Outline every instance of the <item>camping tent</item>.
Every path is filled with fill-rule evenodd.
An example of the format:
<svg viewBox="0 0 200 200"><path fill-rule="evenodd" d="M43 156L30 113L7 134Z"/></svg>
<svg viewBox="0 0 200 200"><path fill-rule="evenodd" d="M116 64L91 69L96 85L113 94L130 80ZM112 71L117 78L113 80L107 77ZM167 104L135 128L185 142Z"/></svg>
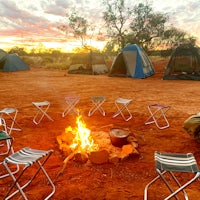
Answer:
<svg viewBox="0 0 200 200"><path fill-rule="evenodd" d="M4 60L7 54L7 52L3 51L5 50L0 49L0 63Z"/></svg>
<svg viewBox="0 0 200 200"><path fill-rule="evenodd" d="M2 50L0 50L0 71L10 72L24 70L29 70L29 66L16 54L9 54L5 52Z"/></svg>
<svg viewBox="0 0 200 200"><path fill-rule="evenodd" d="M199 48L188 44L184 44L179 46L173 51L167 66L166 67L165 72L163 78L165 80L175 80L179 79L188 80L200 80L200 59Z"/></svg>
<svg viewBox="0 0 200 200"><path fill-rule="evenodd" d="M150 76L154 74L155 73L154 68L152 64L144 50L142 48L135 44L132 44L128 45L117 55L112 64L109 76L122 76L134 78L145 78Z"/></svg>
<svg viewBox="0 0 200 200"><path fill-rule="evenodd" d="M103 74L108 73L108 71L103 55L99 53L93 52L92 51L89 53L83 53L75 54L73 55L71 64L68 70L68 73L73 74Z"/></svg>

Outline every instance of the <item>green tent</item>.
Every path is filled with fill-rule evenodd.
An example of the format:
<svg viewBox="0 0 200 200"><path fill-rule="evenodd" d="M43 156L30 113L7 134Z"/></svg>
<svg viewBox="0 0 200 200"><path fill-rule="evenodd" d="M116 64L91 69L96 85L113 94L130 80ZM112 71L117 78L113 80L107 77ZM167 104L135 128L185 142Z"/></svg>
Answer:
<svg viewBox="0 0 200 200"><path fill-rule="evenodd" d="M72 61L68 71L69 74L91 74L95 75L108 73L108 70L103 56L101 53L90 51L90 53L78 53L73 55L72 57Z"/></svg>
<svg viewBox="0 0 200 200"><path fill-rule="evenodd" d="M163 78L165 80L200 80L200 51L199 47L191 45L192 44L182 44L179 46L173 51L165 71Z"/></svg>
<svg viewBox="0 0 200 200"><path fill-rule="evenodd" d="M9 72L25 70L29 70L30 69L28 65L16 54L9 54L2 50L0 50L0 71Z"/></svg>

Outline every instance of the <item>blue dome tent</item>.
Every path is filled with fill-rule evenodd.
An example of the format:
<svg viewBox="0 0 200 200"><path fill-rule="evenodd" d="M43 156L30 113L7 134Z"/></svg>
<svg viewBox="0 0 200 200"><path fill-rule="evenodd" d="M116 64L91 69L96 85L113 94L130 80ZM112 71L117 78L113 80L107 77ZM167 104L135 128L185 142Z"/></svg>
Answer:
<svg viewBox="0 0 200 200"><path fill-rule="evenodd" d="M129 45L128 45L117 55L112 64L109 76L122 76L134 78L146 78L153 75L155 72L154 68L150 60L145 52L142 48L135 44L131 44Z"/></svg>

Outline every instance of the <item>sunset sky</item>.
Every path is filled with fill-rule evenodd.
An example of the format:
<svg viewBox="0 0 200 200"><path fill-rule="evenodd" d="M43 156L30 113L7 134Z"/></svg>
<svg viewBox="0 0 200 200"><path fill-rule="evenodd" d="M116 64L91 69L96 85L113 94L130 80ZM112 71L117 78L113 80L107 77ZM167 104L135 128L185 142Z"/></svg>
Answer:
<svg viewBox="0 0 200 200"><path fill-rule="evenodd" d="M0 0L0 13L1 17L0 22L1 29L0 30L0 49L10 48L16 46L24 45L26 48L40 45L41 44L48 48L58 48L69 51L80 45L80 42L70 35L66 35L58 29L58 25L66 25L67 20L66 15L67 11L74 8L79 11L82 16L89 21L89 23L97 27L96 31L101 32L105 26L102 17L103 8L102 7L101 0L31 0L33 1L25 0ZM167 13L170 17L170 23L177 28L179 28L196 37L198 37L198 45L200 45L200 5L199 0L151 0L154 11L159 11L163 13ZM101 40L97 42L93 41L90 41L90 45L102 48L101 47L106 43ZM126 0L129 6L133 5L134 1L138 3L140 1Z"/></svg>

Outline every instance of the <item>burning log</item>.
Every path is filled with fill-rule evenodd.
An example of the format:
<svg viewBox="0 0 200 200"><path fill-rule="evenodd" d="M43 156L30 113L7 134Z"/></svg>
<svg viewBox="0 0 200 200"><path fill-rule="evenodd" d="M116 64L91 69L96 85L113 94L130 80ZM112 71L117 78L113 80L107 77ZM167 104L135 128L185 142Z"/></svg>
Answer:
<svg viewBox="0 0 200 200"><path fill-rule="evenodd" d="M88 156L85 152L84 154L82 153L76 153L74 156L74 161L82 164L87 162L88 160Z"/></svg>

